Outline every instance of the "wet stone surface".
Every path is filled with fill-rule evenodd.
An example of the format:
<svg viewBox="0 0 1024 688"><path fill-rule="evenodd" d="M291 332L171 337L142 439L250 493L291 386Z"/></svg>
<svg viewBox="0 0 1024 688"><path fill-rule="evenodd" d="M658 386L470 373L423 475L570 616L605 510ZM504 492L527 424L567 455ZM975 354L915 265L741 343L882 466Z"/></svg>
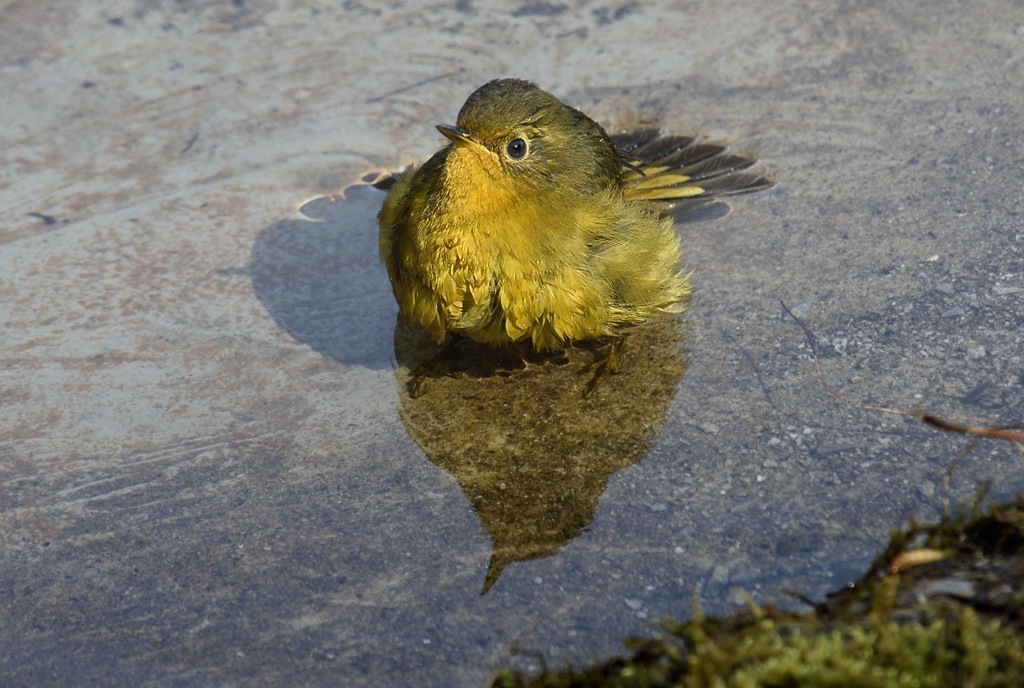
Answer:
<svg viewBox="0 0 1024 688"><path fill-rule="evenodd" d="M1024 489L1024 458L1007 443L976 444L944 487L943 472L969 442L861 404L1000 425L1024 418L1024 186L1023 23L1008 3L893 9L797 2L753 9L748 3L624 3L403 5L119 2L93 8L8 2L0 40L0 406L0 682L4 685L401 685L483 685L496 666L586 661L619 649L621 638L666 615L688 615L694 589L712 614L734 608L740 588L759 602L782 602L785 588L816 598L854 578L895 526L911 516L931 520L990 480L996 498ZM401 325L377 251L375 216L383 195L360 180L423 159L444 142L432 125L452 121L464 97L491 77L530 78L615 131L655 117L669 130L725 138L765 161L780 183L768 192L732 200L730 211L680 221L697 290L689 311L629 335L625 370L581 401L589 349L523 366L466 350L466 376L430 379L426 396L410 399L407 372L433 350L420 333ZM807 338L780 300L814 332L822 375L849 403L836 401L818 379Z"/></svg>

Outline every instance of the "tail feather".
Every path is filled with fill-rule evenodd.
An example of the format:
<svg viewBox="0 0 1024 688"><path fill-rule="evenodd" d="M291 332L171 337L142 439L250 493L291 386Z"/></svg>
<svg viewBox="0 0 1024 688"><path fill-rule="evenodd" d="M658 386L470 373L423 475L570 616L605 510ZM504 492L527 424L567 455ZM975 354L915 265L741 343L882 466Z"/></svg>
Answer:
<svg viewBox="0 0 1024 688"><path fill-rule="evenodd" d="M623 166L622 180L627 197L652 201L667 209L684 202L705 201L717 197L753 192L771 187L775 184L756 160L730 151L727 145L703 140L699 137L668 135L664 136L657 129L643 129L638 131L611 137Z"/></svg>

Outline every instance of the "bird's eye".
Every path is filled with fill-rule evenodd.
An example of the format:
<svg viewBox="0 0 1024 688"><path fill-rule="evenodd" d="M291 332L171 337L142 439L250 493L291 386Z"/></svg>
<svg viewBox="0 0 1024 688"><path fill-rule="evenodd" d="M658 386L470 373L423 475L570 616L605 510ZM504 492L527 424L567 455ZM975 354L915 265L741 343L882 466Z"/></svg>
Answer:
<svg viewBox="0 0 1024 688"><path fill-rule="evenodd" d="M528 146L524 139L520 138L516 138L509 142L506 149L508 156L512 159L518 160L524 158L528 151Z"/></svg>

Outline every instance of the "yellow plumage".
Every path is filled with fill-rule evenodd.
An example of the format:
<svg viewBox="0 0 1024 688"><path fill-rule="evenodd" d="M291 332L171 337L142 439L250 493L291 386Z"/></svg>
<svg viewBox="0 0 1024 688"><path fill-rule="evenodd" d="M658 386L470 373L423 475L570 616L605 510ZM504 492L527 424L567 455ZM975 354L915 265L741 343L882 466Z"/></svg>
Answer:
<svg viewBox="0 0 1024 688"><path fill-rule="evenodd" d="M688 275L680 270L681 246L672 222L648 201L672 201L709 195L672 156L675 152L642 137L625 142L625 150L617 151L601 126L528 82L509 79L489 82L474 93L460 111L457 127L438 127L453 142L418 168L395 180L379 214L381 256L387 268L400 310L409 319L419 323L439 342L456 333L493 346L529 339L536 350L560 349L575 341L614 336L624 327L660 312L682 310L691 291ZM639 160L644 147L658 152L662 160ZM691 146L693 139L671 139Z"/></svg>

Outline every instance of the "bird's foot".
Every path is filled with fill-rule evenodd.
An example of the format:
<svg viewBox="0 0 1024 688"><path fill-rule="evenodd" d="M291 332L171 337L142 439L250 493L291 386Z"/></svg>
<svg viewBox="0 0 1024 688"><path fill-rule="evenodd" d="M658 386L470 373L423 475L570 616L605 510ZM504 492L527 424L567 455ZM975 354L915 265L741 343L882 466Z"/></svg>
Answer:
<svg viewBox="0 0 1024 688"><path fill-rule="evenodd" d="M448 340L436 354L422 363L411 371L410 394L411 398L418 398L426 392L425 381L436 369L440 368L444 376L455 378L462 377L462 373L451 368L451 356L455 349L464 341L462 337L452 336Z"/></svg>
<svg viewBox="0 0 1024 688"><path fill-rule="evenodd" d="M583 399L589 399L597 388L604 380L607 375L619 373L621 369L622 355L625 339L625 335L612 337L603 354L598 356L596 360L581 369L580 374L594 373L584 390L582 395Z"/></svg>

